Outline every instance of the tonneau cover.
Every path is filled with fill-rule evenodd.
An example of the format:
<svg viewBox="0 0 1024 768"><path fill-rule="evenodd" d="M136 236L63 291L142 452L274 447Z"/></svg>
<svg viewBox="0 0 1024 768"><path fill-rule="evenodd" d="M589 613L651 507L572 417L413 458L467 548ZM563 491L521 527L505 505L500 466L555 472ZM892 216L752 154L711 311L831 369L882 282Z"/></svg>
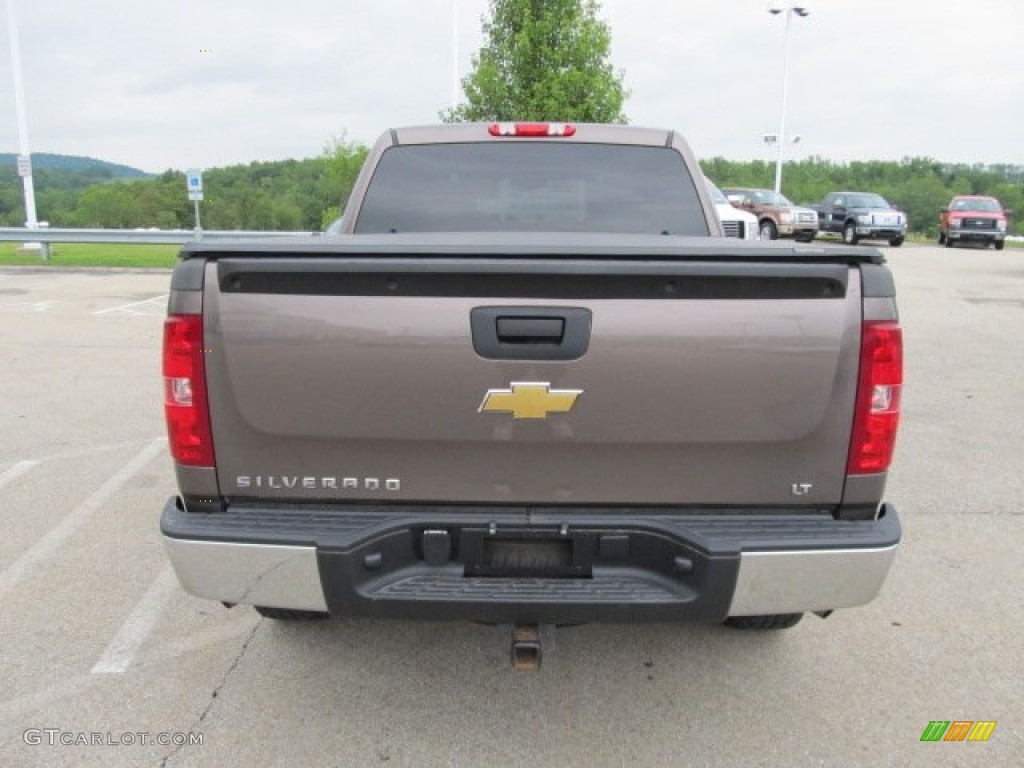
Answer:
<svg viewBox="0 0 1024 768"><path fill-rule="evenodd" d="M885 257L877 248L826 244L800 244L785 242L759 242L746 244L733 238L577 233L492 233L470 233L315 236L288 238L277 237L263 241L243 240L210 242L194 241L184 245L181 254L183 259L198 258L215 260L221 256L244 256L255 258L312 257L358 257L362 258L419 257L524 257L534 259L630 259L664 261L711 261L833 263L853 264L866 263L883 264Z"/></svg>

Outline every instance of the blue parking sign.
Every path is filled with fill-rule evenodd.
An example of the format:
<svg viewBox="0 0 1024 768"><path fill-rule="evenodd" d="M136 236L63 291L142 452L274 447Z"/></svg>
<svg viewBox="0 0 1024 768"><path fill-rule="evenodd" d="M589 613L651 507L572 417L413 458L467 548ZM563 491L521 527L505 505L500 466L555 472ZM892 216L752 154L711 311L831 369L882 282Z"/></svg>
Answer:
<svg viewBox="0 0 1024 768"><path fill-rule="evenodd" d="M199 201L203 200L202 177L202 172L198 169L189 169L186 173L186 182L189 200Z"/></svg>

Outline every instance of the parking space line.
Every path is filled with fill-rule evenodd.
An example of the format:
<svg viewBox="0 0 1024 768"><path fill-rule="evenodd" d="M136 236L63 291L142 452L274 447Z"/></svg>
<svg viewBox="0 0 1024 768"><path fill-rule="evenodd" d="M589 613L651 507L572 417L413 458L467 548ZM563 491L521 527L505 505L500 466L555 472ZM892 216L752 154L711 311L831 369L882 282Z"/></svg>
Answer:
<svg viewBox="0 0 1024 768"><path fill-rule="evenodd" d="M152 583L118 631L114 638L91 669L91 674L123 674L133 661L138 650L151 632L156 621L168 600L177 590L178 583L172 567L168 564Z"/></svg>
<svg viewBox="0 0 1024 768"><path fill-rule="evenodd" d="M29 460L19 462L4 472L0 474L0 488L11 482L29 471L33 468L38 465L39 461Z"/></svg>
<svg viewBox="0 0 1024 768"><path fill-rule="evenodd" d="M99 444L94 444L87 447L73 448L58 452L37 457L39 462L62 461L84 457L90 457L105 453L124 449L138 444L138 440L127 440L115 443Z"/></svg>
<svg viewBox="0 0 1024 768"><path fill-rule="evenodd" d="M36 566L47 559L103 504L112 496L134 475L165 449L166 438L160 437L155 439L144 449L44 536L0 574L0 599L16 585Z"/></svg>
<svg viewBox="0 0 1024 768"><path fill-rule="evenodd" d="M103 315L116 313L120 314L135 315L149 315L152 313L140 312L135 311L134 308L157 303L163 304L168 298L168 294L152 297L152 298L116 306L102 310L94 311L92 315Z"/></svg>
<svg viewBox="0 0 1024 768"><path fill-rule="evenodd" d="M47 312L60 302L53 300L45 300L43 301L20 301L3 304L0 304L0 312L28 313L31 312Z"/></svg>
<svg viewBox="0 0 1024 768"><path fill-rule="evenodd" d="M259 616L253 611L244 611L234 616L223 619L223 624L196 632L184 638L168 639L157 639L144 653L136 655L136 668L176 662L186 656L193 656L202 652L215 653L226 658L235 653L230 643L239 637L246 637L252 634L253 626L259 623ZM19 719L34 711L52 711L58 704L78 697L88 688L106 681L119 685L118 679L82 673L57 676L57 681L50 685L36 687L31 691L12 696L13 691L0 687L0 721L10 721Z"/></svg>

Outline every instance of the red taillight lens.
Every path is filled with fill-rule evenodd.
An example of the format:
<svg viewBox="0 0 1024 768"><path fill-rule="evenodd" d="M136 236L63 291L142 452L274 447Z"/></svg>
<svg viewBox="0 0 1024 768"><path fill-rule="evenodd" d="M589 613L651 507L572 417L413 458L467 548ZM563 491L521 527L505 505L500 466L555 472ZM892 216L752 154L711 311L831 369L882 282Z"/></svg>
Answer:
<svg viewBox="0 0 1024 768"><path fill-rule="evenodd" d="M574 135L576 131L575 125L564 123L493 123L487 128L491 136L524 137L569 137Z"/></svg>
<svg viewBox="0 0 1024 768"><path fill-rule="evenodd" d="M847 470L847 474L866 474L884 472L890 466L899 420L903 363L902 334L897 322L865 322L862 327L861 358L851 446Z"/></svg>
<svg viewBox="0 0 1024 768"><path fill-rule="evenodd" d="M215 464L206 393L202 315L172 315L164 322L163 371L165 387L165 413L171 453L175 460L182 464L211 467Z"/></svg>

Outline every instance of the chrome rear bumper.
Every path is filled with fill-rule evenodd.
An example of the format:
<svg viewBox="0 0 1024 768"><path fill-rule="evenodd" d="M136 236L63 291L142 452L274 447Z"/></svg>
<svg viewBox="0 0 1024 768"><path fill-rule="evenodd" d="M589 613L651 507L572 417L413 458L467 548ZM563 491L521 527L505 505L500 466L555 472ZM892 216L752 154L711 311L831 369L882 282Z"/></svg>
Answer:
<svg viewBox="0 0 1024 768"><path fill-rule="evenodd" d="M183 587L193 595L218 601L354 615L540 622L718 620L731 616L827 611L867 604L879 593L896 554L901 533L895 510L883 504L881 519L852 522L793 515L722 516L640 515L572 515L569 529L551 527L552 536L569 536L574 558L586 562L586 578L484 577L468 574L472 538L509 531L521 537L526 529L513 515L487 523L494 515L440 513L428 518L428 508L412 516L402 511L361 512L331 517L331 522L316 524L315 515L294 515L278 510L276 522L260 524L260 509L233 516L186 514L172 502L165 510L162 526L167 553ZM430 562L421 545L424 529L450 531L458 545L443 560ZM542 527L552 522L537 514L531 524Z"/></svg>

